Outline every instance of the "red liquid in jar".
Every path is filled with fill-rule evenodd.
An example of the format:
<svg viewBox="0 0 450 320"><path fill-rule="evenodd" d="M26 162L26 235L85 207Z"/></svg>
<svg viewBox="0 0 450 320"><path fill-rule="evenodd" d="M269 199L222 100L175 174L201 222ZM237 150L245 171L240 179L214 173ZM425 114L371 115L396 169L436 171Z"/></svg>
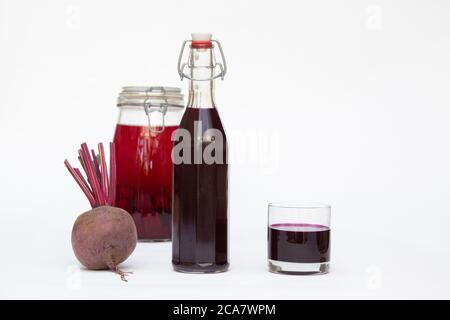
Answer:
<svg viewBox="0 0 450 320"><path fill-rule="evenodd" d="M171 157L172 143L171 138L172 132L178 128L177 126L168 126L160 133L150 132L148 126L117 125L114 140L116 150L117 172L117 185L115 205L129 212L132 216L136 225L139 239L146 240L171 240L172 187L172 162ZM152 131L158 131L162 128L156 127Z"/></svg>

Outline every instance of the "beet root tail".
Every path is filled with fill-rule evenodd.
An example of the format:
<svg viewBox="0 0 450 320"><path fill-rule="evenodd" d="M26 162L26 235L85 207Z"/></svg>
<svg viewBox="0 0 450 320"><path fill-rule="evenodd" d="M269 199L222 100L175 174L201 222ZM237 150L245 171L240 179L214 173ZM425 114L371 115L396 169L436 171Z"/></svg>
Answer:
<svg viewBox="0 0 450 320"><path fill-rule="evenodd" d="M132 272L127 272L123 271L117 266L113 264L111 264L110 266L109 264L109 269L113 272L119 275L122 281L127 282L129 282L128 281L126 277L134 273Z"/></svg>

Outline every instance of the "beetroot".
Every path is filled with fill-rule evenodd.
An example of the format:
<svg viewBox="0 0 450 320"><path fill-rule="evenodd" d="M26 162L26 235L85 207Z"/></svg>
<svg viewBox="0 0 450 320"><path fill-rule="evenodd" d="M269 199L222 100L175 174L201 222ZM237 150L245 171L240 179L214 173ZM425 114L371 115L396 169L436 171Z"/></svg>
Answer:
<svg viewBox="0 0 450 320"><path fill-rule="evenodd" d="M125 280L125 273L118 268L118 265L127 259L135 249L137 241L137 233L135 224L129 213L122 209L109 206L101 206L84 213L79 216L75 222L72 232L72 246L77 259L88 269L96 270L109 269L121 275L122 280Z"/></svg>
<svg viewBox="0 0 450 320"><path fill-rule="evenodd" d="M116 172L115 149L114 144L110 143L110 173L108 177L105 153L102 143L98 144L98 155L94 150L90 150L84 142L78 152L80 164L86 175L86 179L78 168L73 168L66 159L64 163L71 174L86 196L93 209L80 215L75 222L72 232L72 247L77 258L86 268L94 270L109 269L120 275L125 282L127 273L120 270L117 266L127 259L135 249L137 241L137 232L135 224L130 214L124 210L113 206L115 200L116 184Z"/></svg>

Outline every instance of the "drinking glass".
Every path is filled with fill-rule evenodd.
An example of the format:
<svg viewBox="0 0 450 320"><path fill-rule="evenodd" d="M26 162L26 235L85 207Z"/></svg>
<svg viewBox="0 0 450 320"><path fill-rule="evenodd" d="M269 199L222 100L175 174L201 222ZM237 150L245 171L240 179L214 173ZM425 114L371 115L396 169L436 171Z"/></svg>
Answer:
<svg viewBox="0 0 450 320"><path fill-rule="evenodd" d="M302 275L329 273L330 255L330 220L331 206L326 204L316 203L286 203L270 203L268 207L268 261L269 271L276 273Z"/></svg>

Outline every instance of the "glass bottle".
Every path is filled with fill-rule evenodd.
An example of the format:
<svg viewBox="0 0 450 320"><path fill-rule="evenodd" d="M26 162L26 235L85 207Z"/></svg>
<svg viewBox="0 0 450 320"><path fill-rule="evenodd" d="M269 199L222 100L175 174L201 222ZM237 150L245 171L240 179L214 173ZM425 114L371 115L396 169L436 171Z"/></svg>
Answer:
<svg viewBox="0 0 450 320"><path fill-rule="evenodd" d="M119 117L115 131L114 140L116 151L117 173L117 187L115 205L129 212L133 218L137 227L138 239L142 241L171 241L172 187L172 169L171 152L172 146L171 135L177 128L182 115L183 105L183 96L179 88L159 87L124 87L118 99Z"/></svg>
<svg viewBox="0 0 450 320"><path fill-rule="evenodd" d="M226 66L221 47L219 42L211 40L211 34L194 34L191 41L185 41L181 51L178 67L181 78L189 78L189 97L186 110L176 133L172 158L174 162L173 226L172 263L175 270L180 272L195 273L213 273L226 271L229 265L228 258L228 183L227 140L216 106L214 98L214 79L225 76ZM190 43L190 51L187 63L181 64L186 43ZM216 62L214 52L215 45L219 48L222 58L222 63ZM185 67L190 70L189 74L184 73ZM221 73L214 74L219 68Z"/></svg>

